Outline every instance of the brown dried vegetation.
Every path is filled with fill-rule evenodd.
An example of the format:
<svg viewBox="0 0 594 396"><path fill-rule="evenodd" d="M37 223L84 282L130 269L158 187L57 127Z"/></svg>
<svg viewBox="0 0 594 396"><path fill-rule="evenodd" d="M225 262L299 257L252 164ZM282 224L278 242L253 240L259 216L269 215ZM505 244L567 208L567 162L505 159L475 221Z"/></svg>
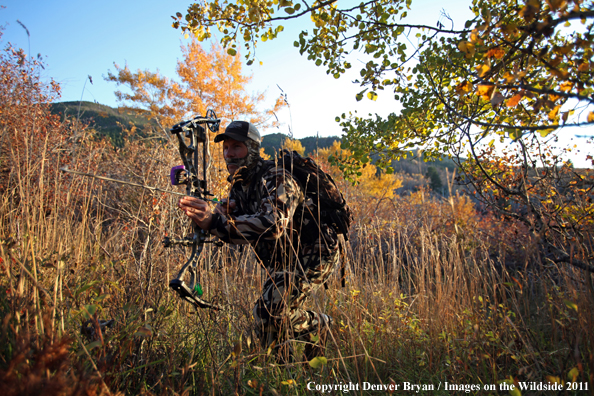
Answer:
<svg viewBox="0 0 594 396"><path fill-rule="evenodd" d="M167 288L169 278L187 257L184 250L163 250L160 240L166 234L183 234L188 227L171 196L59 173L61 166L167 188L167 170L178 162L175 146L159 140L140 140L129 130L125 147L117 149L74 120L59 121L48 113L47 103L58 95L58 86L39 81L39 64L11 48L1 54L0 114L2 186L0 194L0 315L3 319L0 340L0 387L11 395L195 394L304 394L310 381L320 384L357 382L437 384L440 380L463 384L495 384L500 380L573 381L592 384L594 360L594 293L591 274L575 267L543 261L523 224L501 220L461 193L439 198L422 189L402 196L384 191L399 180L373 179L359 187L344 187L357 216L347 254L347 285L341 289L338 275L331 280L329 289L312 296L311 303L334 317L336 324L326 350L326 360L309 364L297 355L297 362L279 366L267 350L261 350L252 331L251 307L265 281L249 249L207 248L200 264L206 296L230 306L226 312L193 311ZM224 197L225 179L213 171L213 193ZM330 169L321 152L318 160ZM304 345L294 345L299 353Z"/></svg>

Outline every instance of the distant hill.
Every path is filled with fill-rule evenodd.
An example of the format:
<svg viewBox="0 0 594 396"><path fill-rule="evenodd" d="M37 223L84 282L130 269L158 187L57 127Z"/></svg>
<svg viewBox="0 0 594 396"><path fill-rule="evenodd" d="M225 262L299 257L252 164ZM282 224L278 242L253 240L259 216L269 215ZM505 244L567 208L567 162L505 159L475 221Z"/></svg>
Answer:
<svg viewBox="0 0 594 396"><path fill-rule="evenodd" d="M109 136L115 145L121 146L124 143L121 135L122 127L117 123L128 127L132 124L142 131L149 127L156 126L154 122L145 117L139 115L129 114L105 105L84 101L82 102L74 101L68 102L58 102L52 104L52 113L59 114L63 117L68 116L75 118L79 117L82 122L88 122L91 127L104 136Z"/></svg>
<svg viewBox="0 0 594 396"><path fill-rule="evenodd" d="M401 172L411 174L420 174L424 175L427 171L429 167L433 167L445 174L446 169L450 174L457 169L457 164L450 159L446 158L439 161L431 162L418 161L418 154L414 151L409 151L406 159L398 161L394 160L391 164L395 172ZM326 148L332 146L334 141L341 142L341 138L337 136L329 137L309 137L298 139L305 149L305 154L309 155L314 152L318 148ZM282 143L288 136L279 132L274 134L264 135L262 143L265 153L273 157L280 147ZM372 155L372 162L379 157Z"/></svg>
<svg viewBox="0 0 594 396"><path fill-rule="evenodd" d="M133 124L140 130L139 134L143 135L142 131L155 126L155 122L141 115L136 115L121 111L105 105L85 101L81 102L75 101L59 102L51 104L53 113L76 118L80 115L80 120L89 123L91 127L104 136L109 136L115 145L119 146L123 145L122 128L118 123L128 127ZM424 174L428 166L432 166L443 171L447 168L450 172L457 168L456 164L448 159L432 163L418 163L415 152L411 152L407 159L391 162L395 172L417 173ZM316 149L331 147L334 141L341 141L340 136L322 137L312 136L298 139L305 149L306 156L312 154ZM279 133L263 135L262 146L267 154L273 157L280 148L287 135Z"/></svg>

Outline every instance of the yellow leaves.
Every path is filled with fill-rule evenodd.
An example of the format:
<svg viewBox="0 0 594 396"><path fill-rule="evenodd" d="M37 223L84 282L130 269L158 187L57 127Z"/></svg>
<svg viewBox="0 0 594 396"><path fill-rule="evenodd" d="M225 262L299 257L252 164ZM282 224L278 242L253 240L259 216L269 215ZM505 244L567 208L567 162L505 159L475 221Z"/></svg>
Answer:
<svg viewBox="0 0 594 396"><path fill-rule="evenodd" d="M236 358L241 354L242 350L241 339L240 341L236 343L232 352L231 351L231 355L234 357L232 358Z"/></svg>
<svg viewBox="0 0 594 396"><path fill-rule="evenodd" d="M484 77L491 69L490 66L484 64L476 67L476 70L480 78Z"/></svg>
<svg viewBox="0 0 594 396"><path fill-rule="evenodd" d="M249 94L245 88L251 78L242 74L242 61L236 57L228 56L231 52L214 44L209 52L204 50L196 38L192 37L190 41L181 45L182 59L178 61L176 71L178 78L174 80L149 70L132 72L127 68L116 67L116 73L109 73L109 80L125 86L133 92L121 97L125 105L138 109L148 110L151 118L155 118L166 128L174 124L188 114L204 114L208 108L213 108L220 117L228 119L249 115L254 123L264 122L268 118L264 112L254 110L263 100L262 96Z"/></svg>
<svg viewBox="0 0 594 396"><path fill-rule="evenodd" d="M593 123L594 123L594 112L590 112L588 115L587 120L588 122Z"/></svg>
<svg viewBox="0 0 594 396"><path fill-rule="evenodd" d="M488 50L485 56L488 58L492 58L501 59L504 57L505 53L505 51L499 47L497 47Z"/></svg>
<svg viewBox="0 0 594 396"><path fill-rule="evenodd" d="M568 373L567 376L568 380L574 382L576 381L579 374L579 370L577 367L573 367Z"/></svg>
<svg viewBox="0 0 594 396"><path fill-rule="evenodd" d="M466 55L466 58L471 58L475 53L475 45L467 41L461 41L458 45L458 49Z"/></svg>
<svg viewBox="0 0 594 396"><path fill-rule="evenodd" d="M477 95L486 100L490 100L494 87L493 85L478 85L477 90Z"/></svg>
<svg viewBox="0 0 594 396"><path fill-rule="evenodd" d="M298 140L287 137L283 142L281 145L281 148L286 149L290 151L295 151L299 153L300 155L304 155L305 149L301 142Z"/></svg>
<svg viewBox="0 0 594 396"><path fill-rule="evenodd" d="M317 356L319 357L315 357L310 361L308 362L311 367L315 369L321 368L323 366L327 364L327 358L326 358L322 356Z"/></svg>
<svg viewBox="0 0 594 396"><path fill-rule="evenodd" d="M551 384L561 384L562 382L560 378L561 377L555 376L545 376L545 379Z"/></svg>
<svg viewBox="0 0 594 396"><path fill-rule="evenodd" d="M580 64L578 68L578 72L586 72L592 70L592 64L589 62L584 62Z"/></svg>
<svg viewBox="0 0 594 396"><path fill-rule="evenodd" d="M558 78L565 80L569 77L569 72L568 72L565 70L552 69L551 72L552 75Z"/></svg>
<svg viewBox="0 0 594 396"><path fill-rule="evenodd" d="M342 158L351 156L353 154L348 150L341 148L340 142L335 140L331 147L318 149L316 154L319 159L323 161L328 161L330 156L335 157Z"/></svg>
<svg viewBox="0 0 594 396"><path fill-rule="evenodd" d="M513 74L509 72L505 72L505 73L503 76L503 78L507 84L514 82L516 80L516 76Z"/></svg>
<svg viewBox="0 0 594 396"><path fill-rule="evenodd" d="M320 15L326 15L325 13L323 14L317 14L311 13L311 19L314 23L317 28L320 28L326 25L327 23L327 21Z"/></svg>
<svg viewBox="0 0 594 396"><path fill-rule="evenodd" d="M513 96L506 102L506 106L509 108L511 108L516 107L519 103L523 96L523 94L519 93L518 93Z"/></svg>
<svg viewBox="0 0 594 396"><path fill-rule="evenodd" d="M553 121L558 118L559 113L561 106L562 105L556 105L548 114L548 118Z"/></svg>
<svg viewBox="0 0 594 396"><path fill-rule="evenodd" d="M562 47L555 47L554 50L556 52L563 55L567 55L574 52L574 44L568 44Z"/></svg>
<svg viewBox="0 0 594 396"><path fill-rule="evenodd" d="M262 147L260 149L260 157L265 160L270 160L271 158L271 156L266 153L265 154L265 149L266 148Z"/></svg>
<svg viewBox="0 0 594 396"><path fill-rule="evenodd" d="M553 67L557 67L562 61L563 59L561 57L557 56L555 57L549 61L549 65Z"/></svg>
<svg viewBox="0 0 594 396"><path fill-rule="evenodd" d="M509 84L515 82L516 80L520 80L526 76L526 71L520 71L516 66L513 71L506 71L502 77L508 85Z"/></svg>
<svg viewBox="0 0 594 396"><path fill-rule="evenodd" d="M252 388L255 389L257 389L258 385L258 381L254 379L255 380L251 380L251 379L247 381L247 385Z"/></svg>
<svg viewBox="0 0 594 396"><path fill-rule="evenodd" d="M362 174L360 178L360 186L363 192L370 196L379 197L392 198L394 195L394 190L402 186L402 180L401 176L394 174L380 173L382 174L377 175L377 169L373 164L369 164L361 170Z"/></svg>
<svg viewBox="0 0 594 396"><path fill-rule="evenodd" d="M517 24L513 23L509 23L511 24L503 24L500 29L504 35L508 36L517 32L518 32L518 28Z"/></svg>
<svg viewBox="0 0 594 396"><path fill-rule="evenodd" d="M548 129L540 130L539 133L542 138L546 138L549 134L555 131L555 128L550 128L552 129Z"/></svg>
<svg viewBox="0 0 594 396"><path fill-rule="evenodd" d="M575 303L569 300L564 300L564 302L568 308L573 309L577 312L578 310L578 305Z"/></svg>
<svg viewBox="0 0 594 396"><path fill-rule="evenodd" d="M281 384L284 385L291 387L295 386L296 384L296 383L293 379L289 379L287 380L281 381Z"/></svg>
<svg viewBox="0 0 594 396"><path fill-rule="evenodd" d="M514 141L516 141L520 138L522 137L523 133L521 129L512 129L508 131L508 133L509 137Z"/></svg>
<svg viewBox="0 0 594 396"><path fill-rule="evenodd" d="M550 9L554 12L562 8L562 7L567 5L567 1L565 0L545 0Z"/></svg>
<svg viewBox="0 0 594 396"><path fill-rule="evenodd" d="M465 95L471 91L473 86L469 81L464 81L456 86L455 90L456 94L461 96Z"/></svg>
<svg viewBox="0 0 594 396"><path fill-rule="evenodd" d="M476 52L476 45L481 45L483 42L479 35L479 30L485 29L483 28L481 29L475 29L471 32L470 36L469 41L464 40L458 43L458 48L461 52L465 53L465 58L471 58Z"/></svg>
<svg viewBox="0 0 594 396"><path fill-rule="evenodd" d="M374 92L371 91L367 93L368 100L369 99L373 101L376 101L378 97L378 95Z"/></svg>
<svg viewBox="0 0 594 396"><path fill-rule="evenodd" d="M564 92L567 92L571 90L573 86L573 83L569 81L567 81L560 84L560 90Z"/></svg>
<svg viewBox="0 0 594 396"><path fill-rule="evenodd" d="M553 94L549 94L548 97L550 101L554 102L561 98L561 96Z"/></svg>

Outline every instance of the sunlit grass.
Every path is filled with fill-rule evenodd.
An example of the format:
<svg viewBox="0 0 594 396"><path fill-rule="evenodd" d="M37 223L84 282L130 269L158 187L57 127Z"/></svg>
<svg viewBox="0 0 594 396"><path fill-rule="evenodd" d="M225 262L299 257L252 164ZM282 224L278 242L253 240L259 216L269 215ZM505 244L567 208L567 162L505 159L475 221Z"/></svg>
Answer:
<svg viewBox="0 0 594 396"><path fill-rule="evenodd" d="M90 139L68 140L72 130L62 130L60 125L48 124L48 145L38 144L39 129L11 128L13 147L2 151L2 162L12 164L0 196L0 307L2 322L0 341L0 380L9 385L9 394L30 394L43 389L45 394L235 394L306 394L317 385L379 384L403 386L403 382L434 387L419 394L446 395L443 383L490 385L506 380L542 382L575 380L592 384L594 294L591 275L570 266L558 266L541 256L522 227L487 214L479 214L470 199L460 194L441 199L424 191L384 200L351 191L351 203L357 215L346 254L346 286L341 288L338 268L327 287L310 296L309 307L330 314L335 321L324 358L309 362L302 356L304 344L294 342L295 362L280 365L270 351L261 348L252 328L252 308L266 279L250 249L207 247L200 263L205 296L228 306L224 312L194 311L166 286L188 254L181 249L165 250L161 244L162 236L185 233L188 227L173 198L61 174L58 169L65 162L80 169L124 174L154 185L164 184L163 170L175 163L175 147L131 140L125 148L115 152L107 143ZM376 394L372 391L351 391L355 394Z"/></svg>

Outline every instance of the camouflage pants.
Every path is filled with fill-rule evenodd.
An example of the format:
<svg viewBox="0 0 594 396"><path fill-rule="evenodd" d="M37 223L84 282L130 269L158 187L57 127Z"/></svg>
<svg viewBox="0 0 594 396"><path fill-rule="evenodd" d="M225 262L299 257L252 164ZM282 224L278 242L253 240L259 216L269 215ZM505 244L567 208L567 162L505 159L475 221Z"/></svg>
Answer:
<svg viewBox="0 0 594 396"><path fill-rule="evenodd" d="M320 314L302 309L303 304L309 295L323 285L337 266L340 255L338 250L329 256L312 255L303 257L300 262L302 269L293 271L285 270L271 273L264 285L262 294L256 303L253 312L256 331L263 347L267 347L275 340L279 343L284 340L291 339L302 339L309 334L316 331L320 322Z"/></svg>

